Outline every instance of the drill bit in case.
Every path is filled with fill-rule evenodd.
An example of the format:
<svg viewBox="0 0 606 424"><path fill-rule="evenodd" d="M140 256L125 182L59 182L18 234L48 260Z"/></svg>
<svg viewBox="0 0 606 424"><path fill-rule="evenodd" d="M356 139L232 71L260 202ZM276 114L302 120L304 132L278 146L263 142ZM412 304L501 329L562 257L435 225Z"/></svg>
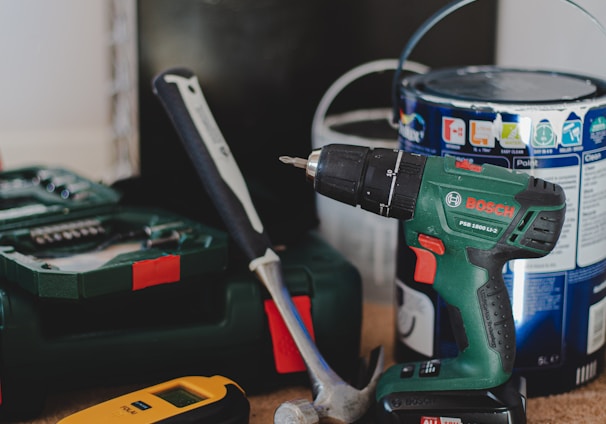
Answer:
<svg viewBox="0 0 606 424"><path fill-rule="evenodd" d="M119 193L109 187L89 181L65 169L36 167L31 167L0 173L0 277L41 298L79 299L141 289L155 285L180 282L188 277L223 271L227 265L227 239L224 233L166 211L143 208L129 208L121 206Z"/></svg>

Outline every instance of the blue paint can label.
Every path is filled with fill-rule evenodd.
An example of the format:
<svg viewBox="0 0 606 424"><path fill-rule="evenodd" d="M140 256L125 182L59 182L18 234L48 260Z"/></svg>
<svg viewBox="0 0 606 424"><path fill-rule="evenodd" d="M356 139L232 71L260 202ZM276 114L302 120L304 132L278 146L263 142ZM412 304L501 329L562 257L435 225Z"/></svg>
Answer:
<svg viewBox="0 0 606 424"><path fill-rule="evenodd" d="M606 172L606 98L603 94L603 82L569 75L488 67L446 71L404 79L400 94L399 142L401 150L428 155L454 156L479 164L488 163L526 172L563 186L567 197L567 212L563 230L555 250L545 258L509 261L503 269L504 279L511 296L517 339L516 369L528 379L528 395L542 395L568 391L596 377L603 368L606 339ZM402 361L427 357L455 356L458 350L450 329L446 307L432 289L414 281L412 272L416 258L405 245L401 233L396 285L397 301L397 359Z"/></svg>

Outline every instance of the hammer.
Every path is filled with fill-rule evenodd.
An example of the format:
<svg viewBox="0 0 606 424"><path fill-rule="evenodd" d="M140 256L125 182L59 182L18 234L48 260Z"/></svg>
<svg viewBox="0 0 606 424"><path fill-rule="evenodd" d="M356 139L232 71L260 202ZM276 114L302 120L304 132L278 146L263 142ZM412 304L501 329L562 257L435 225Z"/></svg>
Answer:
<svg viewBox="0 0 606 424"><path fill-rule="evenodd" d="M216 207L222 214L226 227L249 261L249 268L266 287L286 325L306 365L312 385L313 404L299 400L283 404L276 411L274 418L276 424L294 423L311 424L327 419L344 423L354 423L364 416L373 402L375 388L383 368L383 351L381 347L374 350L374 364L369 364L371 377L367 386L362 389L352 387L338 376L328 365L315 345L293 303L283 280L281 262L274 250L261 221L255 209L242 174L208 106L196 76L188 69L178 68L165 71L155 77L152 84L154 93L158 96L177 132L192 162L201 181Z"/></svg>

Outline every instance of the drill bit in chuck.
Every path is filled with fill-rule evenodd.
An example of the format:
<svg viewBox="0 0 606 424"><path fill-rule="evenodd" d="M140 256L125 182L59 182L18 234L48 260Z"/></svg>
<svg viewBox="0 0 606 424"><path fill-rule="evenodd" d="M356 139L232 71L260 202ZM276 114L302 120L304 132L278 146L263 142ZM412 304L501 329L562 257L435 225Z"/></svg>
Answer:
<svg viewBox="0 0 606 424"><path fill-rule="evenodd" d="M306 159L295 157L294 158L289 156L280 156L279 159L282 162L286 164L290 164L298 168L306 169L307 167L308 162Z"/></svg>
<svg viewBox="0 0 606 424"><path fill-rule="evenodd" d="M298 168L305 169L307 178L313 181L315 179L319 160L320 153L320 149L311 152L308 159L286 156L280 156L279 158L281 162L292 165Z"/></svg>

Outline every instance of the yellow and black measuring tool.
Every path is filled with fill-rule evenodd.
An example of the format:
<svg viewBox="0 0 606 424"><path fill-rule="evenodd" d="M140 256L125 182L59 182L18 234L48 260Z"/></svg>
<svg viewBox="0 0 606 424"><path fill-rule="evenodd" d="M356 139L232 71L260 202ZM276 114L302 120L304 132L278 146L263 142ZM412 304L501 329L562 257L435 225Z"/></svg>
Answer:
<svg viewBox="0 0 606 424"><path fill-rule="evenodd" d="M250 406L244 391L238 384L225 377L216 375L211 377L193 376L181 377L123 395L109 400L73 414L61 420L58 424L68 424L123 423L135 424L166 423L176 424L181 423L204 422L216 424L245 424L249 423Z"/></svg>

